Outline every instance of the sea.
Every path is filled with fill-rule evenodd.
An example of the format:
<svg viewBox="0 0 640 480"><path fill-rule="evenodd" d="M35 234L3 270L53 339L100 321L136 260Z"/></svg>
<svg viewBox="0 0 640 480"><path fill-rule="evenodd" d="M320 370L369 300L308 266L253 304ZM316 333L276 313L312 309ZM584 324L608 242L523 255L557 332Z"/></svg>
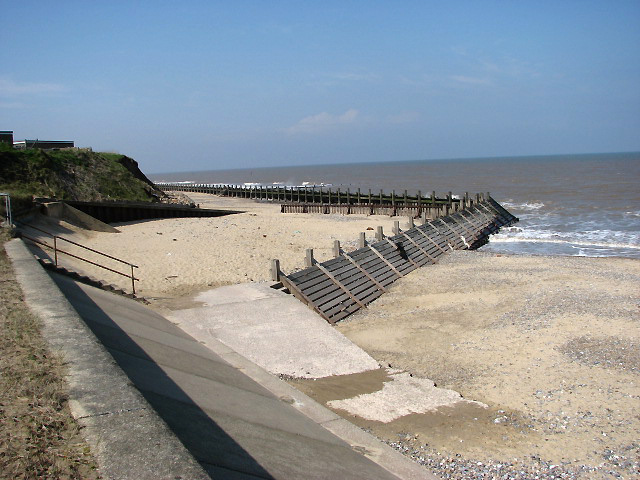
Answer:
<svg viewBox="0 0 640 480"><path fill-rule="evenodd" d="M481 158L317 165L169 173L148 175L152 181L190 181L201 183L284 185L324 185L336 189L367 192L390 192L428 195L434 190L437 195L487 192L521 221L491 237L482 250L500 253L518 254L640 258L640 152L622 153Z"/></svg>

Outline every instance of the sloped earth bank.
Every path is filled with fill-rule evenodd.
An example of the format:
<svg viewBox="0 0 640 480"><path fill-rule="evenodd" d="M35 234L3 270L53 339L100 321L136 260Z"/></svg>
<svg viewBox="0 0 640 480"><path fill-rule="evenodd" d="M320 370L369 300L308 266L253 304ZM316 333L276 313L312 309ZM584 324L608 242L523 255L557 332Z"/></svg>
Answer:
<svg viewBox="0 0 640 480"><path fill-rule="evenodd" d="M374 420L359 415L357 404L376 402L375 394L354 395L379 390L379 383L388 379L345 376L312 381L302 380L293 382L301 389L364 428L416 458L446 478L638 478L640 474L640 307L640 263L637 259L505 256L478 252L454 252L438 264L412 273L395 284L390 292L359 313L338 324L337 329L381 363L407 372L417 378L432 378L438 386L458 391L467 399L487 404L459 403L426 413Z"/></svg>

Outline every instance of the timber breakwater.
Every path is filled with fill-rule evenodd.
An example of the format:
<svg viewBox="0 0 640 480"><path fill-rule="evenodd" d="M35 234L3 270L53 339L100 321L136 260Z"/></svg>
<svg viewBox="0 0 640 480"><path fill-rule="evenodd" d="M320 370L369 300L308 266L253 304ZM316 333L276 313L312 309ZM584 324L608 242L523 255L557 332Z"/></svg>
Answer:
<svg viewBox="0 0 640 480"><path fill-rule="evenodd" d="M451 251L461 249L475 249L487 242L489 235L498 231L501 227L511 225L519 220L490 197L485 195L481 201L454 213L431 220L402 232L398 230L395 235L383 238L381 231L377 242L366 245L350 253L342 252L333 259L322 263L314 263L311 255L308 268L286 275L280 271L279 261L273 261L274 280L278 280L296 297L318 313L330 323L339 321L361 309L387 291L391 284L417 268L436 263L439 257Z"/></svg>
<svg viewBox="0 0 640 480"><path fill-rule="evenodd" d="M406 189L401 195L393 191L387 194L382 190L375 193L370 189L366 192L359 188L355 191L330 188L326 186L243 185L221 184L200 184L180 182L157 182L156 187L164 191L179 191L211 194L223 196L281 203L281 212L286 213L326 213L385 215L404 215L416 218L423 217L434 219L464 209L480 202L485 197L490 197L489 193L471 195L467 192L463 195L454 195L450 192L444 196L436 196L436 191L424 196L420 191L415 195L409 195Z"/></svg>
<svg viewBox="0 0 640 480"><path fill-rule="evenodd" d="M315 186L281 186L162 183L157 185L160 189L213 194L280 203L282 213L330 213L409 216L409 229L401 232L397 221L393 236L385 236L380 227L376 235L376 242L367 245L362 234L358 250L348 253L340 250L339 244L334 247L335 258L321 263L314 261L312 250L307 252L306 269L286 275L280 268L280 262L275 259L272 264L272 279L279 282L295 296L331 323L339 321L362 308L386 292L392 283L417 268L436 263L439 257L451 251L461 249L475 249L487 243L489 236L501 228L515 223L519 220L492 198L489 193L437 196L434 191L427 197L418 192L414 197L404 191L402 195L380 193L343 191ZM413 225L416 218L422 218L421 226Z"/></svg>

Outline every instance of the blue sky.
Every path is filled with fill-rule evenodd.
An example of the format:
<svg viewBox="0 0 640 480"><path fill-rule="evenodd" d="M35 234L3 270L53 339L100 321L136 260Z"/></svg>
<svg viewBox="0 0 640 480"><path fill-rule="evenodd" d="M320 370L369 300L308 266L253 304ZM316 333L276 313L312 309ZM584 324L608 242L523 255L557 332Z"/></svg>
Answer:
<svg viewBox="0 0 640 480"><path fill-rule="evenodd" d="M146 173L271 166L493 156L630 151L640 151L640 1L404 1L202 1L39 1L0 1L3 18L0 34L0 130L14 130L16 138L73 139L77 145L134 156Z"/></svg>

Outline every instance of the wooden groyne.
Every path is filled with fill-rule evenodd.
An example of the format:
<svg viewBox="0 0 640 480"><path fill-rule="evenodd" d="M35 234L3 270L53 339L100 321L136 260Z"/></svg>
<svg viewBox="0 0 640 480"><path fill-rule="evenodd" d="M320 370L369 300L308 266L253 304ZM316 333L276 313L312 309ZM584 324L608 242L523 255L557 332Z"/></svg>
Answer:
<svg viewBox="0 0 640 480"><path fill-rule="evenodd" d="M330 323L334 323L361 309L384 293L393 282L419 267L436 263L439 257L453 250L464 249L474 249L486 243L489 235L498 231L501 227L511 225L519 220L487 195L483 200L464 209L414 227L348 253L341 253L335 258L322 263L316 263L303 270L286 275L280 271L279 261L273 261L274 280L279 280L293 295L316 311Z"/></svg>
<svg viewBox="0 0 640 480"><path fill-rule="evenodd" d="M210 184L172 183L156 183L157 188L166 191L179 191L211 194L232 197L277 202L281 203L281 212L286 213L336 213L349 214L354 213L392 215L404 215L419 218L426 212L429 218L435 218L470 207L484 200L490 194L462 195L454 195L450 192L443 197L438 197L434 191L425 196L420 191L415 195L409 195L407 190L400 194L393 191L389 194L381 190L375 193L370 189L364 193L360 188L354 191L337 189L319 186L277 186Z"/></svg>

